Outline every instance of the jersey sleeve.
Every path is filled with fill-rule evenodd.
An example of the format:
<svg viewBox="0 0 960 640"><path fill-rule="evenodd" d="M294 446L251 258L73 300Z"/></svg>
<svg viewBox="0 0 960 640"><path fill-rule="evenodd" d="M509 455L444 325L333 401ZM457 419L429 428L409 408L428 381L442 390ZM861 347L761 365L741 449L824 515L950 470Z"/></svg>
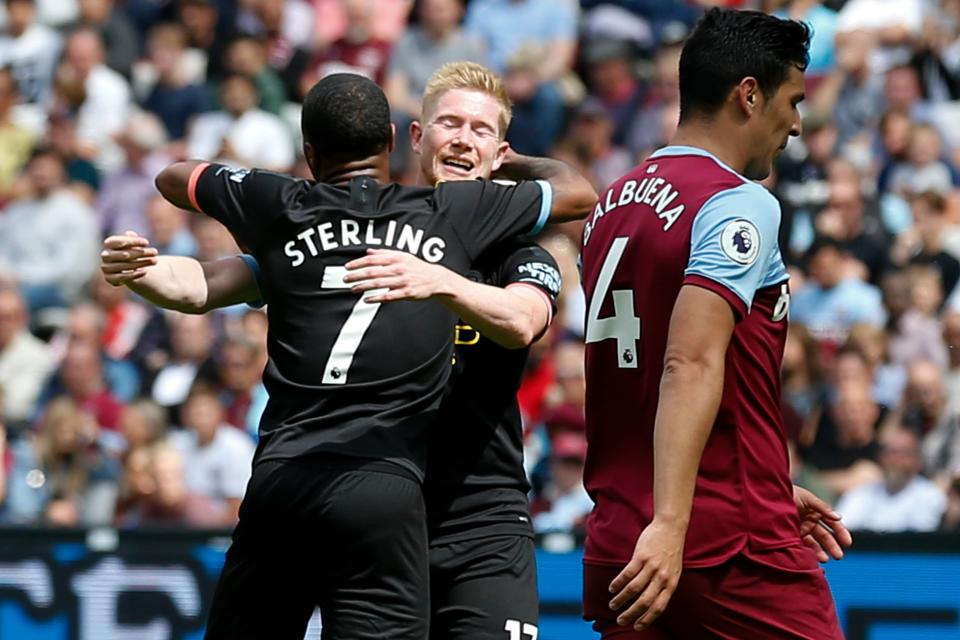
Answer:
<svg viewBox="0 0 960 640"><path fill-rule="evenodd" d="M699 211L691 229L690 253L684 283L704 287L724 297L733 309L739 320L748 314L756 291L765 286L787 279L778 248L778 234L781 214L779 204L774 197L761 186L751 183L747 183L739 187L723 191L710 198Z"/></svg>
<svg viewBox="0 0 960 640"><path fill-rule="evenodd" d="M262 271L259 263L255 257L248 254L242 254L241 258L254 277L259 297L255 300L249 300L245 303L254 308L262 308L266 303L265 291Z"/></svg>
<svg viewBox="0 0 960 640"><path fill-rule="evenodd" d="M268 171L241 169L218 164L201 164L196 167L190 177L188 184L188 196L194 208L224 224L244 247L255 251L266 234L267 229L309 185L306 181Z"/></svg>
<svg viewBox="0 0 960 640"><path fill-rule="evenodd" d="M499 274L499 286L507 288L514 287L531 287L543 296L551 311L551 316L557 312L557 299L560 293L562 281L558 265L550 253L538 245L534 244L522 244L513 249L503 262Z"/></svg>
<svg viewBox="0 0 960 640"><path fill-rule="evenodd" d="M534 236L540 232L549 218L552 207L553 187L546 181L525 181L514 183L485 180L442 183L437 189L435 205L439 213L446 215L472 260L492 246L506 239L523 235Z"/></svg>

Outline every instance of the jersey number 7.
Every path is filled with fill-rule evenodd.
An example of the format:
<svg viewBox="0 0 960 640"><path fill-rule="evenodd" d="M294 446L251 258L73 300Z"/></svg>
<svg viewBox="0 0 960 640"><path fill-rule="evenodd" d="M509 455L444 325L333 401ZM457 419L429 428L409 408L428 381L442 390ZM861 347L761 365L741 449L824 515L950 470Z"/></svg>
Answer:
<svg viewBox="0 0 960 640"><path fill-rule="evenodd" d="M355 354L365 334L381 306L381 303L367 303L366 298L385 292L388 289L376 289L365 292L357 301L348 317L342 326L332 347L330 354L324 367L323 384L341 385L346 384L350 367ZM350 289L352 285L343 281L346 271L345 266L325 266L323 274L321 289Z"/></svg>
<svg viewBox="0 0 960 640"><path fill-rule="evenodd" d="M609 339L617 339L618 368L637 368L639 356L637 343L641 334L641 321L634 311L634 292L629 289L618 289L611 292L614 308L614 316L605 318L599 318L600 310L607 295L614 274L625 251L628 237L618 237L613 242L603 262L590 302L586 326L586 344Z"/></svg>

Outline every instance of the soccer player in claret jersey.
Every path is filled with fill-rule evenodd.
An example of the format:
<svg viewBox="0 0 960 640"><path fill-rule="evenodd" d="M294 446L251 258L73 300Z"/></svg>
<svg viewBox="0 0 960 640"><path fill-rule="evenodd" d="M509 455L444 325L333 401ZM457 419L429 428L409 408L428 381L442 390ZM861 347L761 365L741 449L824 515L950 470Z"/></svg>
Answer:
<svg viewBox="0 0 960 640"><path fill-rule="evenodd" d="M713 9L706 13L685 44L680 61L680 124L674 141L606 189L584 227L582 259L588 310L586 330L587 420L588 450L584 483L597 504L588 521L584 565L584 611L604 638L772 640L797 639L822 640L842 638L832 598L814 549L819 544L837 558L851 538L836 514L815 497L791 484L785 432L780 409L780 365L787 327L789 300L788 276L777 243L780 212L776 199L754 180L767 176L774 159L800 130L798 106L804 96L803 73L808 60L809 30L805 25L756 12Z"/></svg>
<svg viewBox="0 0 960 640"><path fill-rule="evenodd" d="M449 373L456 316L437 301L382 303L376 297L390 291L380 288L359 294L344 280L346 263L362 257L371 247L392 247L463 273L486 252L553 219L576 218L589 210L593 188L572 169L554 162L548 180L504 185L483 181L460 181L429 188L383 184L393 143L388 104L380 88L360 75L336 74L321 80L305 98L302 116L305 156L318 183L258 170L238 170L196 161L171 165L158 176L157 185L168 201L220 219L257 261L261 286L269 300L268 364L263 379L271 397L260 425L260 439L252 476L212 605L207 633L212 638L301 638L314 606L320 606L326 639L426 638L429 615L426 521L420 485L424 475L427 429L435 419ZM535 161L515 156L501 168L522 176Z"/></svg>

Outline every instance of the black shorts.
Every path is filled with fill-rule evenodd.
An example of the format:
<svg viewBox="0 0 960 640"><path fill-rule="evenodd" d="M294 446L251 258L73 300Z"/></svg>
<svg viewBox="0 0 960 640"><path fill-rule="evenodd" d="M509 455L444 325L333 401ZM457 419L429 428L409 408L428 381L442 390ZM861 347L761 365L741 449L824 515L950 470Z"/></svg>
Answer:
<svg viewBox="0 0 960 640"><path fill-rule="evenodd" d="M475 539L432 546L430 550L431 625L430 636L435 640L531 640L537 637L538 609L537 573L534 541L528 536L510 535Z"/></svg>
<svg viewBox="0 0 960 640"><path fill-rule="evenodd" d="M313 458L293 459L256 464L240 510L240 516L211 607L206 637L211 640L302 640L315 607L320 607L324 640L361 640L368 639L426 640L428 631L429 598L425 512L420 485L410 478L367 468L330 468Z"/></svg>

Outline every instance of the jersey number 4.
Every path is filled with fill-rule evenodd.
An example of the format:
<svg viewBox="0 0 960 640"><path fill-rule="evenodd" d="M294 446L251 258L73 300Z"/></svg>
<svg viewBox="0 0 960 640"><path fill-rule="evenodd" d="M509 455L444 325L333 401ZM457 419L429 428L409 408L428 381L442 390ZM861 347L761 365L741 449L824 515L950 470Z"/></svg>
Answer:
<svg viewBox="0 0 960 640"><path fill-rule="evenodd" d="M610 292L613 301L614 313L612 317L600 318L599 314L615 272L624 254L628 237L618 237L613 242L603 262L590 302L586 327L586 344L614 338L617 342L618 366L622 368L637 368L639 356L638 351L638 343L641 333L641 322L634 310L634 292L629 289L617 289Z"/></svg>
<svg viewBox="0 0 960 640"><path fill-rule="evenodd" d="M359 345L381 306L381 303L367 303L366 298L384 292L385 288L365 292L357 301L338 334L324 368L323 384L341 385L346 384L350 367ZM324 269L321 289L350 289L352 285L343 281L347 269L342 266L328 266Z"/></svg>

